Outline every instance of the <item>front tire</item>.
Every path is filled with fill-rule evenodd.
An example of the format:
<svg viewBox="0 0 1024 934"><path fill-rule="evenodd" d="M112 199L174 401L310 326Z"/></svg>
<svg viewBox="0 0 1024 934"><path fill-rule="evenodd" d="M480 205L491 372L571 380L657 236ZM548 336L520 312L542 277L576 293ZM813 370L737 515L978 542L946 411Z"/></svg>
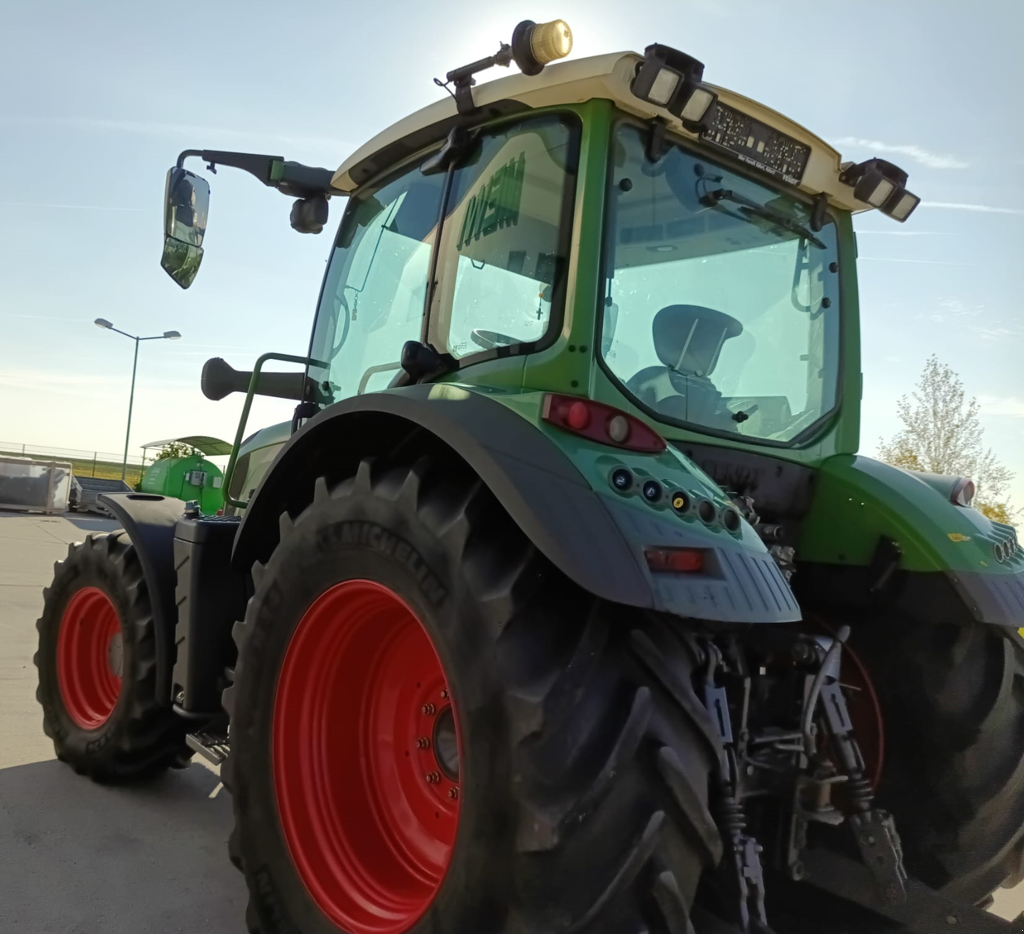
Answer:
<svg viewBox="0 0 1024 934"><path fill-rule="evenodd" d="M232 755L224 770L237 818L229 849L250 886L249 929L267 934L395 934L460 931L488 934L542 932L688 934L688 915L702 871L720 861L722 843L707 807L707 778L719 751L712 725L689 685L694 662L672 623L601 603L574 587L533 549L484 487L450 461L425 459L372 471L368 463L332 490L318 480L315 501L294 521L282 516L281 540L266 567L254 568L256 593L235 632L240 658L224 703L232 717ZM443 742L427 728L450 709L453 728Z"/></svg>
<svg viewBox="0 0 1024 934"><path fill-rule="evenodd" d="M44 592L44 609L37 625L39 644L34 660L40 676L36 696L44 711L44 731L53 740L56 756L97 781L124 780L149 776L170 766L186 764L191 754L185 745L183 724L173 713L169 698L156 696L156 631L145 580L137 554L126 532L89 536L84 543L70 545L67 558L55 565L53 582Z"/></svg>

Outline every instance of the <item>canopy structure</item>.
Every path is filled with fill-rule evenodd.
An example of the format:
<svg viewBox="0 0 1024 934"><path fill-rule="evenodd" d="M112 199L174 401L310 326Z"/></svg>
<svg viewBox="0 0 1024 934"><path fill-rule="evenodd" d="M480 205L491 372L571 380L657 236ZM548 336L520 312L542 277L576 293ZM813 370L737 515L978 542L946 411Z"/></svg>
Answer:
<svg viewBox="0 0 1024 934"><path fill-rule="evenodd" d="M186 436L156 441L142 445L143 452L150 448L160 448L172 443L179 443L189 445L207 456L225 456L230 455L232 448L232 443L209 436L200 436Z"/></svg>

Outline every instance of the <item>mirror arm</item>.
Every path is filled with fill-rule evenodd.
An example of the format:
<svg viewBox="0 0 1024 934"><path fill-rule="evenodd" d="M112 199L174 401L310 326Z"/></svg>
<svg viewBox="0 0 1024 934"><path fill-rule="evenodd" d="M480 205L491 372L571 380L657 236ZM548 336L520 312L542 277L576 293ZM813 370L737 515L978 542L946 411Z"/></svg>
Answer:
<svg viewBox="0 0 1024 934"><path fill-rule="evenodd" d="M237 152L202 150L185 150L178 156L177 167L182 169L186 158L197 157L206 162L209 170L215 174L217 165L241 169L252 175L265 185L279 190L285 195L302 198L318 194L343 194L331 187L332 170L308 166L292 161L285 161L285 157Z"/></svg>
<svg viewBox="0 0 1024 934"><path fill-rule="evenodd" d="M237 168L250 173L265 185L273 185L271 178L272 167L274 163L283 161L283 157L248 153L206 150L186 150L179 155L177 165L181 169L185 159L191 156L198 157L207 163L208 169L215 174L217 165Z"/></svg>

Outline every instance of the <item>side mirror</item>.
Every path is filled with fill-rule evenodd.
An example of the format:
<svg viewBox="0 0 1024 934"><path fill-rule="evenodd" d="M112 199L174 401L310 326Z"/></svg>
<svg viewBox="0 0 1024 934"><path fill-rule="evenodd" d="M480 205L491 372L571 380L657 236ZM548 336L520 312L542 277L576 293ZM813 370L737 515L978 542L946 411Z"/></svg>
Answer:
<svg viewBox="0 0 1024 934"><path fill-rule="evenodd" d="M202 243L207 223L210 189L206 180L182 168L173 167L168 171L165 192L164 226L165 238L161 266L181 288L189 288L197 274L203 256Z"/></svg>

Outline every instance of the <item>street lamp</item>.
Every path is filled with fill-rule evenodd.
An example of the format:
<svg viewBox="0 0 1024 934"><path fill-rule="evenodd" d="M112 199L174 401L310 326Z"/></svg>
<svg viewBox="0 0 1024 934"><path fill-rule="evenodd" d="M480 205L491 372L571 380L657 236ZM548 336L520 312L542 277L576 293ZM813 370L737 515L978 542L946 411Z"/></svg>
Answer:
<svg viewBox="0 0 1024 934"><path fill-rule="evenodd" d="M124 454L121 480L125 482L129 442L135 381L137 365L139 343L142 341L159 339L176 340L181 337L180 333L174 330L166 331L160 335L145 337L139 337L129 334L114 327L110 321L98 317L93 323L100 328L116 332L132 339L135 343L135 348L129 405Z"/></svg>

